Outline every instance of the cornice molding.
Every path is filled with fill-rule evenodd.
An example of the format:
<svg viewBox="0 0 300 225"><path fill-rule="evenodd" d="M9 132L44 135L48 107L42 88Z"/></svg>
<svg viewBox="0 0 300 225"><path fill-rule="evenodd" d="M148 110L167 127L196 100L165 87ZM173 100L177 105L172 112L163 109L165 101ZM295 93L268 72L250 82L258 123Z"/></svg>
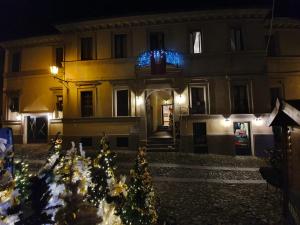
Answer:
<svg viewBox="0 0 300 225"><path fill-rule="evenodd" d="M264 19L267 15L269 11L268 9L229 9L225 10L193 11L189 12L169 13L159 14L145 15L104 19L95 20L64 24L54 26L60 31L64 33L73 32L93 31L94 30L122 28L135 27L140 26L155 25L175 23L194 22L202 21L206 20L233 19Z"/></svg>
<svg viewBox="0 0 300 225"><path fill-rule="evenodd" d="M276 29L300 29L300 20L299 20L288 18L284 17L286 18L275 18L273 24L273 28Z"/></svg>
<svg viewBox="0 0 300 225"><path fill-rule="evenodd" d="M1 42L0 45L1 47L6 48L13 48L30 46L35 45L33 46L40 45L54 45L63 43L63 36L61 35L49 35L45 36L38 36L27 38L20 39L16 40Z"/></svg>

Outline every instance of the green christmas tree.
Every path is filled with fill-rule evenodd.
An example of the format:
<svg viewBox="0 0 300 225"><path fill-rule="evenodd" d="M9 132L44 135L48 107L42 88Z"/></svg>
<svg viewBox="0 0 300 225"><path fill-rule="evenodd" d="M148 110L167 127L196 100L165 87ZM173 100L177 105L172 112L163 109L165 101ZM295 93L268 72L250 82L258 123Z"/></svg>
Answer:
<svg viewBox="0 0 300 225"><path fill-rule="evenodd" d="M110 188L109 182L115 179L115 174L116 168L115 164L116 154L110 150L108 142L105 135L103 135L100 145L102 148L98 156L94 160L92 165L91 172L92 181L93 185L88 188L89 195L88 200L96 206L98 206L103 199L109 198Z"/></svg>
<svg viewBox="0 0 300 225"><path fill-rule="evenodd" d="M156 224L158 219L156 205L156 199L153 186L152 181L150 174L148 170L148 164L146 160L146 155L145 148L139 148L135 165L133 170L131 170L131 178L128 190L127 198L123 206L119 209L118 215L119 214L122 220L123 224L128 225L151 225Z"/></svg>
<svg viewBox="0 0 300 225"><path fill-rule="evenodd" d="M20 195L19 199L20 198L21 203L25 203L28 199L30 194L30 180L31 174L29 174L28 168L28 164L22 161L16 161L15 164L15 177L16 187L18 190Z"/></svg>

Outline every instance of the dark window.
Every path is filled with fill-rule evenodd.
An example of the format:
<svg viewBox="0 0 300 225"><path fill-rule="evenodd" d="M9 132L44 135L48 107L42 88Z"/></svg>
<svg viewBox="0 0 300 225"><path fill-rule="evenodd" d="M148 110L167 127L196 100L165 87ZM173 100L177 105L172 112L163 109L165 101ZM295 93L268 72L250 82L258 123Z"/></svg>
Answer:
<svg viewBox="0 0 300 225"><path fill-rule="evenodd" d="M81 94L81 116L84 117L89 117L93 116L93 95L92 91L82 91Z"/></svg>
<svg viewBox="0 0 300 225"><path fill-rule="evenodd" d="M114 48L115 58L126 58L127 56L127 35L125 34L116 34L114 37Z"/></svg>
<svg viewBox="0 0 300 225"><path fill-rule="evenodd" d="M202 53L202 35L201 31L195 31L190 34L190 53L195 54L197 54Z"/></svg>
<svg viewBox="0 0 300 225"><path fill-rule="evenodd" d="M276 42L274 36L274 35L269 36L268 34L266 37L265 35L265 40L267 51L267 55L270 56L276 56L277 54L277 49Z"/></svg>
<svg viewBox="0 0 300 225"><path fill-rule="evenodd" d="M94 57L92 56L93 50L93 41L92 37L84 37L86 38L81 38L81 60L90 60Z"/></svg>
<svg viewBox="0 0 300 225"><path fill-rule="evenodd" d="M63 111L63 96L57 96L56 107L58 112L59 111Z"/></svg>
<svg viewBox="0 0 300 225"><path fill-rule="evenodd" d="M129 115L129 111L128 96L128 90L117 90L116 93L116 102L117 112L117 116L127 116Z"/></svg>
<svg viewBox="0 0 300 225"><path fill-rule="evenodd" d="M199 153L207 153L207 139L206 124L205 122L202 122L198 123L193 123L193 138L194 148L194 152Z"/></svg>
<svg viewBox="0 0 300 225"><path fill-rule="evenodd" d="M9 108L11 112L19 112L19 97L17 96L12 96L14 97L10 97L10 99Z"/></svg>
<svg viewBox="0 0 300 225"><path fill-rule="evenodd" d="M61 47L57 48L55 50L55 58L56 66L61 68L62 67L62 63L64 60L64 55L63 48Z"/></svg>
<svg viewBox="0 0 300 225"><path fill-rule="evenodd" d="M232 86L232 87L233 113L249 113L248 96L247 85L236 85Z"/></svg>
<svg viewBox="0 0 300 225"><path fill-rule="evenodd" d="M11 71L14 72L20 72L21 68L21 53L19 52L15 52L12 54L12 58Z"/></svg>
<svg viewBox="0 0 300 225"><path fill-rule="evenodd" d="M281 87L273 87L271 88L270 89L271 104L272 110L275 107L277 98L280 100L283 98L283 94L282 89Z"/></svg>
<svg viewBox="0 0 300 225"><path fill-rule="evenodd" d="M242 36L242 32L241 29L236 28L232 28L231 30L230 37L231 50L234 51L239 51L244 49Z"/></svg>
<svg viewBox="0 0 300 225"><path fill-rule="evenodd" d="M129 142L128 137L117 137L116 140L116 146L119 147L128 147L129 146Z"/></svg>
<svg viewBox="0 0 300 225"><path fill-rule="evenodd" d="M81 137L80 140L81 144L82 142L83 147L87 147L88 145L88 147L93 146L93 138L91 137Z"/></svg>
<svg viewBox="0 0 300 225"><path fill-rule="evenodd" d="M205 114L206 112L205 92L205 88L203 87L191 87L191 113L194 114Z"/></svg>
<svg viewBox="0 0 300 225"><path fill-rule="evenodd" d="M151 32L149 36L150 42L150 50L160 50L165 48L164 41L164 33L162 32Z"/></svg>

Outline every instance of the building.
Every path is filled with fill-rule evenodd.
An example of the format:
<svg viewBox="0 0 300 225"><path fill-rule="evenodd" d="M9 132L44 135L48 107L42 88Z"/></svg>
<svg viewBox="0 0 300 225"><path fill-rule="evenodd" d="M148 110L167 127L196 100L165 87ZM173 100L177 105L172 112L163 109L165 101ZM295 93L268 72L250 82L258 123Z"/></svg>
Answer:
<svg viewBox="0 0 300 225"><path fill-rule="evenodd" d="M267 126L265 122L275 98L297 99L300 95L299 64L300 46L295 45L300 37L300 22L286 18L269 19L269 9L229 9L223 10L199 11L134 16L85 21L56 25L59 34L8 41L0 44L6 51L3 93L3 111L2 126L13 128L16 142L29 143L45 142L60 130L66 140L82 141L86 145L95 145L99 137L105 132L109 137L112 149L136 149L138 145L149 144L155 138L161 140L158 132L170 134L169 150L173 150L173 143L177 151L194 152L203 152L223 154L262 155L265 148L273 145L272 129ZM51 74L48 67L56 65L59 70Z"/></svg>

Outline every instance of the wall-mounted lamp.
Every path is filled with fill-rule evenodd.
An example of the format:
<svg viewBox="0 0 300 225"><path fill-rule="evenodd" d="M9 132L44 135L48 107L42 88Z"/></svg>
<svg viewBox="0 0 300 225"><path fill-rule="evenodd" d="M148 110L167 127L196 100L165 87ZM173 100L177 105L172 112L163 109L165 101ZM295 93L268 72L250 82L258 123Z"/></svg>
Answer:
<svg viewBox="0 0 300 225"><path fill-rule="evenodd" d="M185 103L185 96L180 94L181 95L176 96L176 100L175 98L177 104L181 105Z"/></svg>
<svg viewBox="0 0 300 225"><path fill-rule="evenodd" d="M23 120L22 119L22 115L20 114L19 114L16 116L16 120L19 121Z"/></svg>
<svg viewBox="0 0 300 225"><path fill-rule="evenodd" d="M257 126L262 126L263 124L263 119L260 117L256 117L253 122L255 122L253 123Z"/></svg>
<svg viewBox="0 0 300 225"><path fill-rule="evenodd" d="M50 71L51 75L56 76L58 73L59 68L56 66L50 66Z"/></svg>
<svg viewBox="0 0 300 225"><path fill-rule="evenodd" d="M136 98L136 102L137 106L139 106L143 104L144 102L143 98L141 97L143 96L137 96Z"/></svg>
<svg viewBox="0 0 300 225"><path fill-rule="evenodd" d="M229 118L225 118L222 123L223 123L223 126L226 127L230 127L231 123L231 120Z"/></svg>
<svg viewBox="0 0 300 225"><path fill-rule="evenodd" d="M47 118L48 116L48 120L52 120L53 118L53 117L52 113L48 113Z"/></svg>
<svg viewBox="0 0 300 225"><path fill-rule="evenodd" d="M166 105L170 102L168 100L164 100L164 105Z"/></svg>
<svg viewBox="0 0 300 225"><path fill-rule="evenodd" d="M69 81L67 81L57 76L59 71L59 68L56 66L50 66L50 72L53 78L58 80L62 82L64 82L68 84Z"/></svg>

